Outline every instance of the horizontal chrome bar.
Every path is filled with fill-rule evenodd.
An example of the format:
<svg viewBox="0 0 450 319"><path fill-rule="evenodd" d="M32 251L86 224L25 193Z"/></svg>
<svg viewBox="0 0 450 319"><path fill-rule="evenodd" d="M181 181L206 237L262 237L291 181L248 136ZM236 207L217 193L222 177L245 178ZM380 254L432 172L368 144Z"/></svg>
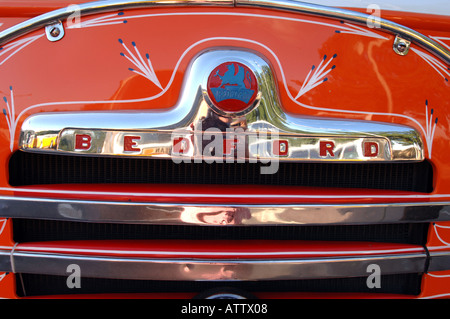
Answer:
<svg viewBox="0 0 450 319"><path fill-rule="evenodd" d="M382 274L417 273L424 272L426 259L425 253L421 253L394 255L375 255L360 257L319 258L258 260L246 259L242 260L192 259L163 259L125 258L39 253L22 252L18 251L13 254L13 261L16 273L27 273L68 276L67 270L69 265L74 264L80 266L81 278L107 278L145 280L215 281L283 280L349 277L369 276L368 265L375 264L379 266ZM0 265L4 264L1 260L5 256L0 254ZM12 269L0 269L0 271L12 271Z"/></svg>
<svg viewBox="0 0 450 319"><path fill-rule="evenodd" d="M430 261L428 269L429 272L436 271L440 271L449 270L450 268L450 251L441 251L437 252L430 252Z"/></svg>
<svg viewBox="0 0 450 319"><path fill-rule="evenodd" d="M4 250L0 250L0 272L9 272L13 271L13 267L11 263L11 251Z"/></svg>
<svg viewBox="0 0 450 319"><path fill-rule="evenodd" d="M246 7L271 9L311 15L351 22L366 26L373 17L367 14L335 7L331 7L292 0L235 0L236 7ZM400 36L407 39L433 54L437 57L443 60L450 65L450 51L432 39L412 29L380 17L377 21L379 24L379 30L385 32Z"/></svg>
<svg viewBox="0 0 450 319"><path fill-rule="evenodd" d="M295 225L379 224L386 223L411 223L439 221L450 221L450 203L432 203L360 204L330 205L319 204L275 205L238 205L226 203L222 204L187 204L100 201L51 199L19 197L0 197L0 217L7 218L22 218L107 223L178 225L211 225L224 226L228 225L241 226Z"/></svg>

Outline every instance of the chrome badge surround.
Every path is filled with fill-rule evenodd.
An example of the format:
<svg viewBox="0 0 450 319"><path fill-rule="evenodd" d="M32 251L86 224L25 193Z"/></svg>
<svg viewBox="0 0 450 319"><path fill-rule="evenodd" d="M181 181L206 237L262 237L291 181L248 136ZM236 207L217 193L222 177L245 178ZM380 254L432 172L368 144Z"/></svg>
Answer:
<svg viewBox="0 0 450 319"><path fill-rule="evenodd" d="M188 68L178 103L166 111L106 111L41 113L30 116L23 123L19 140L19 148L25 151L67 154L116 156L135 156L167 158L200 161L209 159L218 160L232 157L233 161L271 160L290 161L418 161L424 160L423 143L419 133L409 126L367 121L292 115L284 112L279 99L275 77L268 62L258 54L244 50L221 48L204 52L195 58ZM207 86L208 78L216 67L230 61L238 62L252 70L259 84L257 96L252 105L242 112L234 114L220 114L208 97ZM205 154L205 140L211 141L213 135L223 137L223 150Z"/></svg>

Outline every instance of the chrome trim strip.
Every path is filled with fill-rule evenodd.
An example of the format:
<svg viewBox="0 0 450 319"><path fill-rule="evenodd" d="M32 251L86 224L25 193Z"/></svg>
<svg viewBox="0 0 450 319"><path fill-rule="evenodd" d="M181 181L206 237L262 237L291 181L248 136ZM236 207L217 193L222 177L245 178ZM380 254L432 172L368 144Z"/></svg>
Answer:
<svg viewBox="0 0 450 319"><path fill-rule="evenodd" d="M323 205L306 204L290 205L256 205L212 204L155 203L71 200L18 197L0 197L0 217L12 218L47 219L67 221L114 223L128 223L178 225L209 225L224 226L228 225L243 226L292 225L321 225L395 223L411 223L439 221L450 221L450 203L421 203L369 204Z"/></svg>
<svg viewBox="0 0 450 319"><path fill-rule="evenodd" d="M430 252L430 261L427 272L439 271L450 270L450 251L440 251L436 252Z"/></svg>
<svg viewBox="0 0 450 319"><path fill-rule="evenodd" d="M347 162L422 161L424 157L424 146L420 133L410 126L364 120L352 120L306 116L285 113L275 89L276 85L269 63L262 57L253 52L233 49L210 49L195 58L188 69L178 104L168 110L63 112L42 112L29 116L22 124L19 140L19 148L25 151L82 155L135 156L170 158L176 162L228 161L237 162L320 161ZM258 105L247 114L232 118L220 117L208 104L207 81L210 74L218 65L231 61L240 63L252 70L259 84ZM218 145L223 148L223 143L217 142L219 137L235 142L236 149L226 156L224 149L215 149L214 156L208 148ZM130 138L137 147L130 150L125 147L125 138ZM182 152L176 151L175 140L186 142ZM277 144L279 149L282 141L287 151L284 155L277 154ZM375 152L367 151L370 145L374 146Z"/></svg>
<svg viewBox="0 0 450 319"><path fill-rule="evenodd" d="M97 1L77 5L81 15L88 15L126 9L132 9L146 7L164 7L187 6L216 6L214 5L243 7L262 8L299 13L347 21L359 24L365 26L370 16L366 14L339 8L288 0L179 0L110 0L108 1ZM380 30L404 37L410 40L449 64L450 64L450 51L435 41L424 35L416 31L388 20L379 18ZM65 19L74 13L73 9L63 8L36 17L23 22L0 32L0 45L59 20Z"/></svg>
<svg viewBox="0 0 450 319"><path fill-rule="evenodd" d="M63 8L46 13L25 21L0 32L0 46L27 33L31 32L60 20L64 20L74 14L76 8L81 17L83 16L119 10L144 8L167 7L200 6L234 6L234 0L109 0L105 1L97 1L79 4L72 7Z"/></svg>
<svg viewBox="0 0 450 319"><path fill-rule="evenodd" d="M253 7L299 13L335 19L356 23L360 25L367 26L367 22L372 18L370 15L350 10L307 3L298 1L288 0L235 0L236 7ZM443 60L450 65L450 51L432 39L410 28L385 19L380 18L379 22L381 30L396 35L398 35L411 41Z"/></svg>
<svg viewBox="0 0 450 319"><path fill-rule="evenodd" d="M13 268L12 264L11 263L11 251L5 250L0 250L0 272L11 272Z"/></svg>
<svg viewBox="0 0 450 319"><path fill-rule="evenodd" d="M216 281L283 280L367 276L371 273L367 271L369 265L376 264L380 267L382 274L417 273L424 272L426 260L425 253L389 255L374 255L362 257L318 258L292 259L244 259L228 260L206 259L176 259L128 258L41 253L18 252L13 255L16 272L67 276L67 267L71 264L76 264L81 268L81 277L147 280ZM0 269L0 271L11 271L11 269Z"/></svg>

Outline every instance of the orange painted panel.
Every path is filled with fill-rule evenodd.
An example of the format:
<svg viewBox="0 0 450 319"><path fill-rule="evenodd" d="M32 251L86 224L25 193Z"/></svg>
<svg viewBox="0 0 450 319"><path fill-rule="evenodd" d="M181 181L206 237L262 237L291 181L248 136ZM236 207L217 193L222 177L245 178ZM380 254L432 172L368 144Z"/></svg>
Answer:
<svg viewBox="0 0 450 319"><path fill-rule="evenodd" d="M188 9L147 9L108 13L84 17L78 25L65 21L65 37L57 42L48 42L43 29L25 35L2 46L0 50L0 116L0 178L0 194L9 195L14 189L8 185L7 167L9 157L17 150L20 126L28 116L40 112L107 110L137 110L141 111L170 108L176 104L191 60L206 50L225 47L256 51L268 61L273 70L282 106L286 112L300 115L377 121L407 125L414 128L422 135L426 157L433 165L435 172L435 188L432 194L398 194L396 198L383 197L384 192L377 192L378 198L365 191L350 191L345 194L360 194L359 202L424 201L448 201L450 197L450 163L447 158L450 119L447 115L450 105L450 67L423 49L413 45L408 56L399 56L392 51L394 36L372 29L324 18L265 10L192 8ZM419 26L419 30L450 49L450 32L432 30L450 22L441 16L435 24L416 15L411 18L399 17L398 22L407 21L410 27ZM444 296L449 293L448 271L424 275L422 297ZM450 250L450 222L432 224L427 246L431 250ZM0 31L24 20L24 16L37 14L41 8L32 13L3 1L0 8L7 8L0 18ZM0 297L14 297L14 275L0 273ZM0 221L0 246L12 247L11 221L4 219ZM89 195L95 198L129 199L127 194L118 198L113 192L124 192L113 185L106 187L99 185L96 191L111 191L110 195ZM67 191L56 195L62 198L82 198L80 187L65 186ZM326 202L349 202L337 191L330 190L337 197ZM30 196L50 196L44 191L16 194ZM313 189L306 192L312 196L320 193ZM58 7L63 1L51 4ZM158 191L167 186L158 186ZM132 193L137 190L130 186Z"/></svg>
<svg viewBox="0 0 450 319"><path fill-rule="evenodd" d="M6 249L10 248L14 246L14 244L12 236L12 220L7 218L0 218L0 249Z"/></svg>
<svg viewBox="0 0 450 319"><path fill-rule="evenodd" d="M11 250L14 245L12 238L12 223L11 219L4 218L0 218L0 250ZM5 272L0 272L0 298L16 298L15 289L15 278L14 274Z"/></svg>
<svg viewBox="0 0 450 319"><path fill-rule="evenodd" d="M431 251L438 250L443 250L450 249L450 222L440 222L438 223L434 223L430 224L430 228L428 238L427 246Z"/></svg>
<svg viewBox="0 0 450 319"><path fill-rule="evenodd" d="M168 109L176 104L186 71L192 59L205 50L220 47L228 47L256 51L268 61L273 69L281 102L286 112L302 115L377 121L402 124L413 127L422 135L426 157L432 162L437 176L434 193L419 198L423 201L450 198L450 174L446 152L450 124L445 112L450 107L450 71L447 65L414 44L407 56L399 56L392 51L393 36L376 30L328 19L266 10L192 8L188 9L153 9L134 10L83 17L80 24L65 22L65 37L56 43L48 41L42 29L5 44L0 52L0 103L5 112L0 121L0 162L5 168L11 152L16 151L21 123L30 115L39 112L106 110L135 110ZM6 173L0 169L0 193L9 190Z"/></svg>
<svg viewBox="0 0 450 319"><path fill-rule="evenodd" d="M422 286L422 292L419 298L431 299L442 298L450 298L450 271L440 271L438 272L428 273L424 275Z"/></svg>
<svg viewBox="0 0 450 319"><path fill-rule="evenodd" d="M0 298L15 299L18 297L15 293L15 275L12 273L1 273L0 271Z"/></svg>

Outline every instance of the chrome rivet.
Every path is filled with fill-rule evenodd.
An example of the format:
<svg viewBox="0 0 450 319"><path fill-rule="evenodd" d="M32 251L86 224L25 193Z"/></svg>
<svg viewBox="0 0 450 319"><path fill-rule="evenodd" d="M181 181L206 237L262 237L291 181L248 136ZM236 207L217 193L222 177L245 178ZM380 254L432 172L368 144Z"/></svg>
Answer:
<svg viewBox="0 0 450 319"><path fill-rule="evenodd" d="M404 43L398 43L397 48L398 51L403 53L407 49L407 45Z"/></svg>
<svg viewBox="0 0 450 319"><path fill-rule="evenodd" d="M409 51L409 50L411 43L410 41L405 39L398 36L397 35L394 41L393 50L398 54L403 56L407 54Z"/></svg>
<svg viewBox="0 0 450 319"><path fill-rule="evenodd" d="M46 35L48 40L54 42L59 40L63 38L64 34L64 28L61 22L59 21L57 22L46 26L45 29Z"/></svg>
<svg viewBox="0 0 450 319"><path fill-rule="evenodd" d="M60 30L58 28L54 27L50 32L51 35L56 38L57 37L60 35Z"/></svg>

